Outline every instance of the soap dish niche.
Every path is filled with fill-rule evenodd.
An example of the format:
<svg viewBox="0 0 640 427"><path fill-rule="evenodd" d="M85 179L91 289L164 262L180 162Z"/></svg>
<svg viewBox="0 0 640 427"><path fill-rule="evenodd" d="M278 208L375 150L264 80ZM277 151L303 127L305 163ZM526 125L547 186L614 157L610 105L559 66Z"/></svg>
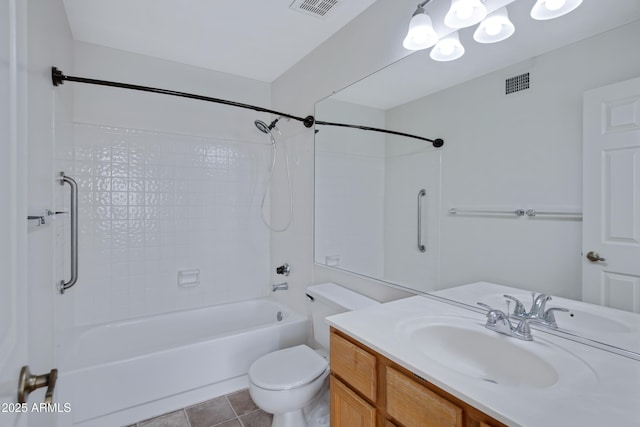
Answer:
<svg viewBox="0 0 640 427"><path fill-rule="evenodd" d="M200 282L200 269L194 269L192 270L182 270L178 271L178 279L177 281L178 287L184 287L186 288L199 286Z"/></svg>

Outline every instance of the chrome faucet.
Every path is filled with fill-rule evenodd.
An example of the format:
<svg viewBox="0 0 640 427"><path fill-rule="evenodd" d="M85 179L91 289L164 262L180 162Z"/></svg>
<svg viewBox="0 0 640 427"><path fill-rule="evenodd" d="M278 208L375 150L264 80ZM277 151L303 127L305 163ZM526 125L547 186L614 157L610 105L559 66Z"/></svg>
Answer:
<svg viewBox="0 0 640 427"><path fill-rule="evenodd" d="M499 333L526 341L532 341L533 337L529 325L530 322L538 323L542 323L543 321L537 318L527 317L523 318L519 321L518 325L514 327L510 320L508 315L501 310L495 309L488 305L478 301L478 305L487 309L486 318L487 316L486 328Z"/></svg>
<svg viewBox="0 0 640 427"><path fill-rule="evenodd" d="M544 316L546 304L553 298L547 295L543 294L542 293L535 297L535 293L532 293L533 301L532 307L529 313L529 317L540 318Z"/></svg>
<svg viewBox="0 0 640 427"><path fill-rule="evenodd" d="M508 295L505 294L504 297L515 302L515 306L514 308L513 315L516 317L523 317L527 315L526 310L522 302L516 298L512 296Z"/></svg>
<svg viewBox="0 0 640 427"><path fill-rule="evenodd" d="M558 325L555 318L554 311L565 312L569 312L569 309L561 307L552 307L545 311L542 320L543 320L543 324L549 326L553 328L558 328Z"/></svg>
<svg viewBox="0 0 640 427"><path fill-rule="evenodd" d="M515 302L515 306L513 311L512 316L520 320L529 319L536 319L542 324L549 327L554 328L558 327L554 314L555 311L568 312L568 309L560 307L554 307L546 309L547 302L551 301L552 297L542 293L536 296L534 291L532 294L532 306L528 314L521 301L514 297L509 295L502 295L506 298Z"/></svg>
<svg viewBox="0 0 640 427"><path fill-rule="evenodd" d="M273 284L272 287L272 291L275 292L281 290L288 290L288 283L286 282L278 284Z"/></svg>
<svg viewBox="0 0 640 427"><path fill-rule="evenodd" d="M487 319L485 327L496 332L507 335L511 336L513 332L513 327L509 319L509 316L502 311L497 309L494 309L490 306L486 304L478 302L477 304L487 309L488 310L486 314Z"/></svg>

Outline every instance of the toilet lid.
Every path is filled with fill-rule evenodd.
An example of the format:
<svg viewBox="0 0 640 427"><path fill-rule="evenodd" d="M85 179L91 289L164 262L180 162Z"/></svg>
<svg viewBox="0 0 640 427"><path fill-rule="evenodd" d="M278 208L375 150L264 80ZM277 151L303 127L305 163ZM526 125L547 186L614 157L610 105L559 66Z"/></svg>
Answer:
<svg viewBox="0 0 640 427"><path fill-rule="evenodd" d="M308 383L317 378L325 372L328 366L327 361L321 356L309 347L305 345L298 346L276 351L261 357L252 364L249 371L249 377L252 383L261 388L272 390L283 390L295 388Z"/></svg>

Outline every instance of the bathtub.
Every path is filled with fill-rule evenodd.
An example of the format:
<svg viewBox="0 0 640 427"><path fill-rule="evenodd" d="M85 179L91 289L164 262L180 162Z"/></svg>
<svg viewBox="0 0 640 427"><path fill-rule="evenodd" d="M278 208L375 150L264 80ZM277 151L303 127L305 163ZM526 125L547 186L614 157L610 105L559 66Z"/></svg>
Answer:
<svg viewBox="0 0 640 427"><path fill-rule="evenodd" d="M75 329L59 336L57 347L57 357L59 372L55 401L71 404L71 412L57 414L58 426L79 426L88 427L127 424L207 400L248 386L247 372L252 362L264 354L283 348L307 343L307 318L270 299L264 298L89 327Z"/></svg>

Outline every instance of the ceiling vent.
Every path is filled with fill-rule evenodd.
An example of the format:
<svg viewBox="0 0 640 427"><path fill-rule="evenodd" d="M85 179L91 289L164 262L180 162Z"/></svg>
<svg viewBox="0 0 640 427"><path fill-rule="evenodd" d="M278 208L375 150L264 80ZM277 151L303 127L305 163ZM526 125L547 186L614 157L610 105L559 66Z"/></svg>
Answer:
<svg viewBox="0 0 640 427"><path fill-rule="evenodd" d="M329 13L339 2L339 0L294 0L290 6L290 10L291 9L313 16L317 18L325 18Z"/></svg>
<svg viewBox="0 0 640 427"><path fill-rule="evenodd" d="M524 90L529 89L530 85L530 78L529 73L525 73L520 75L506 79L505 93L509 94Z"/></svg>

